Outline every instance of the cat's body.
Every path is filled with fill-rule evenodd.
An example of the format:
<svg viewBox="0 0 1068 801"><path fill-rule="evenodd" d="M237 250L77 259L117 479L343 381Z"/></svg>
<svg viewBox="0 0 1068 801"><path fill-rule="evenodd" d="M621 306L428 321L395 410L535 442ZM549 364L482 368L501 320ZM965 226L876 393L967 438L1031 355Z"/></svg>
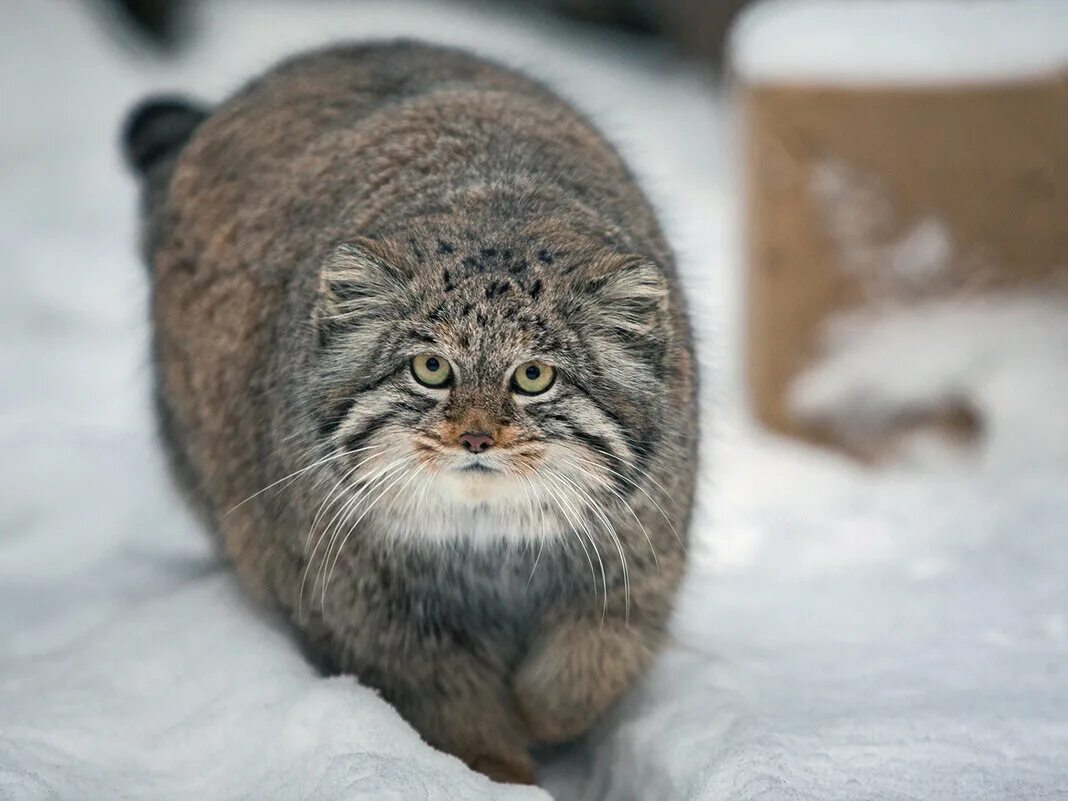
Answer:
<svg viewBox="0 0 1068 801"><path fill-rule="evenodd" d="M673 259L648 205L614 150L577 113L537 83L457 51L402 42L339 48L291 60L258 80L206 117L179 104L145 106L126 133L131 158L145 177L147 258L151 266L160 421L177 475L248 587L284 611L320 659L378 688L427 739L496 778L530 779L529 744L576 737L643 672L660 641L684 563L696 441L695 368Z"/></svg>

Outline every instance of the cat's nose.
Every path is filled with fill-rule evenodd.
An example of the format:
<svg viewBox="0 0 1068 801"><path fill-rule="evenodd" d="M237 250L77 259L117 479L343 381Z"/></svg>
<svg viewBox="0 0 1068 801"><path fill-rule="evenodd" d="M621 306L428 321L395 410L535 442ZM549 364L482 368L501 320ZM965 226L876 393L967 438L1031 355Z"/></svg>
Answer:
<svg viewBox="0 0 1068 801"><path fill-rule="evenodd" d="M494 443L493 439L487 432L471 432L469 431L462 434L459 438L460 443L468 452L475 453L481 453L491 447Z"/></svg>

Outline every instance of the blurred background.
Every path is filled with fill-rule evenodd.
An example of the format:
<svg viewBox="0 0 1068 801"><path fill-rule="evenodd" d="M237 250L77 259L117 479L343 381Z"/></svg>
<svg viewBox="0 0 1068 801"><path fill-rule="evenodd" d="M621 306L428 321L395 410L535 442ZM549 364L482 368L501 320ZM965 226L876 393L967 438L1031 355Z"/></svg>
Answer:
<svg viewBox="0 0 1068 801"><path fill-rule="evenodd" d="M409 35L468 48L543 79L593 118L634 167L677 251L702 362L703 458L691 570L674 622L673 644L648 680L580 744L543 755L540 782L555 799L869 798L1007 799L1068 797L1068 200L1068 4L1057 0L222 0L0 0L0 254L0 798L542 798L542 790L496 787L423 744L374 694L347 680L317 677L282 631L245 601L174 493L158 452L149 402L147 279L138 257L137 191L117 148L123 114L146 93L177 92L215 103L285 55L333 41Z"/></svg>

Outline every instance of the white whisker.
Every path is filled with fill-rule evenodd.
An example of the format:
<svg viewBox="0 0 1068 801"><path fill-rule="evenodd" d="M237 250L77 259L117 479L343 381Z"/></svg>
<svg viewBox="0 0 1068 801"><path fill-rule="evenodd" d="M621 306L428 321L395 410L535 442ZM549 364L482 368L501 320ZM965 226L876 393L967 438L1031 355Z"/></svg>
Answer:
<svg viewBox="0 0 1068 801"><path fill-rule="evenodd" d="M649 546L658 572L660 572L660 565L657 552L648 531L626 498L608 480L596 475L581 464L564 458L564 462L612 493L623 505L640 528Z"/></svg>
<svg viewBox="0 0 1068 801"><path fill-rule="evenodd" d="M310 470L327 462L357 453L366 449L362 448L349 451L344 451L326 456L271 483L250 495L243 500L231 507L224 513L224 517L228 515L251 500L274 487L287 481L293 479Z"/></svg>
<svg viewBox="0 0 1068 801"><path fill-rule="evenodd" d="M560 471L551 468L547 468L561 480L567 482L594 513L603 522L620 558L623 577L625 606L625 621L629 624L629 607L630 583L629 568L624 549L613 524L603 512L593 498L577 484Z"/></svg>
<svg viewBox="0 0 1068 801"><path fill-rule="evenodd" d="M532 494L532 488L529 479L521 473L516 473L522 484L531 522L533 524L535 515ZM526 585L528 591L543 553L546 538L542 530L539 543L539 547L537 555ZM542 514L537 523L544 529L544 521Z"/></svg>
<svg viewBox="0 0 1068 801"><path fill-rule="evenodd" d="M377 446L374 453L363 458L354 466L344 472L339 480L335 483L318 508L314 516L305 542L304 550L306 554L314 532L323 515L327 512L331 500L340 489L344 495L344 490L341 489L352 475L366 464L386 450L384 446Z"/></svg>
<svg viewBox="0 0 1068 801"><path fill-rule="evenodd" d="M602 625L606 617L608 608L607 577L602 558L596 545L596 540L588 526L582 519L582 514L574 509L566 499L565 487L558 485L548 470L542 474L553 486L548 487L549 491L560 500L567 505L567 508L574 512L577 520L576 533L578 533L578 526L581 526L594 550L599 564L602 579L603 597ZM565 511L568 519L572 520L571 515ZM589 559L589 552L586 550L587 558ZM593 566L591 560L590 564L592 572ZM583 543L584 552L586 546ZM596 585L596 578L593 579Z"/></svg>
<svg viewBox="0 0 1068 801"><path fill-rule="evenodd" d="M331 554L347 518L370 493L374 491L377 485L394 473L403 468L404 457L393 461L367 476L359 479L355 482L356 490L344 502L326 525L321 536L320 541L325 537L327 544L320 565L316 572L316 583L313 583L312 591L313 595L320 576L325 570Z"/></svg>
<svg viewBox="0 0 1068 801"><path fill-rule="evenodd" d="M333 561L327 574L322 591L322 598L325 610L325 595L335 567L342 551L349 537L363 519L378 502L405 474L403 473L387 485L361 513L357 519L352 523L336 550ZM422 466L417 463L416 468L404 483L398 488L397 493L402 492L420 472Z"/></svg>
<svg viewBox="0 0 1068 801"><path fill-rule="evenodd" d="M331 521L316 540L315 545L307 559L301 582L298 598L298 619L303 620L303 602L307 578L311 568L315 561L315 557L318 550L331 528L333 522L342 511L351 504L354 498L349 498L344 503L341 510L331 519ZM332 496L336 490L350 475L361 467L373 457L369 457L349 470L335 488L331 493ZM317 514L309 530L308 541L310 543L314 529L320 516ZM356 492L354 497L358 499L364 487L362 485ZM319 570L316 570L316 583L318 580ZM344 497L344 490L338 497ZM326 502L320 505L321 510ZM357 480L357 484L361 483L361 480ZM314 591L314 583L311 591ZM307 550L307 544L304 549Z"/></svg>
<svg viewBox="0 0 1068 801"><path fill-rule="evenodd" d="M645 495L660 513L671 529L676 539L681 545L686 546L672 522L671 519L652 495L651 495L637 482L606 464L601 464L602 468L626 482ZM650 475L644 471L637 471L640 476L649 480L662 490L669 499L671 497L663 487ZM591 448L589 449L606 457L611 457L611 455L597 449Z"/></svg>

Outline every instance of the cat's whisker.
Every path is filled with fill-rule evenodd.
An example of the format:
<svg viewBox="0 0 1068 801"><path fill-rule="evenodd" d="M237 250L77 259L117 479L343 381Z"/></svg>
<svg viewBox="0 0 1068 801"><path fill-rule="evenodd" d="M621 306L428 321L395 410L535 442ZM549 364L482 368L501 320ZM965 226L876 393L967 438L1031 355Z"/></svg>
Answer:
<svg viewBox="0 0 1068 801"><path fill-rule="evenodd" d="M319 466L327 462L347 456L352 455L366 449L363 448L359 449L342 451L337 453L326 456L275 481L255 492L231 507L224 513L223 517L227 516L237 509L263 493L287 481L293 480L302 474Z"/></svg>
<svg viewBox="0 0 1068 801"><path fill-rule="evenodd" d="M303 620L303 602L307 579L312 566L315 562L316 553L326 537L333 521L337 517L337 513L317 539L315 545L306 561L298 596L298 618ZM369 457L347 472L346 478L358 469L373 457ZM338 515L354 500L350 497L343 505ZM319 570L317 568L315 582L312 587L312 591L314 594L315 583L318 583ZM358 499L364 486L360 486L354 497ZM309 542L315 525L313 521L313 529L309 531ZM356 486L361 484L360 479L351 486ZM339 497L343 497L345 493L344 490Z"/></svg>
<svg viewBox="0 0 1068 801"><path fill-rule="evenodd" d="M414 502L414 510L413 519L422 519L421 513L426 505L428 495L432 482L430 479L429 471L424 464L420 464L420 468L425 470L428 474L428 480L422 482L421 490Z"/></svg>
<svg viewBox="0 0 1068 801"><path fill-rule="evenodd" d="M321 568L325 569L337 540L341 536L341 532L352 515L356 514L361 504L386 481L391 477L403 472L408 467L408 459L404 456L400 456L370 475L364 477L358 482L359 486L340 510L339 514L335 514L328 524L327 530L330 531L330 538Z"/></svg>
<svg viewBox="0 0 1068 801"><path fill-rule="evenodd" d="M544 550L545 541L543 538L540 542L538 552L536 556L535 561L528 579L525 590L528 590L532 582Z"/></svg>
<svg viewBox="0 0 1068 801"><path fill-rule="evenodd" d="M608 606L608 597L607 576L603 561L596 544L596 539L585 520L581 511L576 511L567 500L566 488L556 482L551 471L545 471L544 477L553 485L568 508L575 512L575 518L585 533L597 557L601 573L603 593L602 625L607 616ZM572 518L568 514L569 521Z"/></svg>
<svg viewBox="0 0 1068 801"><path fill-rule="evenodd" d="M328 506L335 495L352 475L369 462L384 452L385 446L367 446L367 450L373 449L372 453L362 459L354 466L345 471L340 478L333 486L317 509L310 526L305 542L304 550L306 554L314 532L323 515L328 513Z"/></svg>
<svg viewBox="0 0 1068 801"><path fill-rule="evenodd" d="M535 516L533 501L531 494L532 489L529 480L521 474L516 473L517 477L521 480L528 509L529 518L533 526ZM540 539L538 552L526 585L528 591L531 584L540 561L544 548L546 538L543 530ZM539 518L537 522L544 529L543 519Z"/></svg>
<svg viewBox="0 0 1068 801"><path fill-rule="evenodd" d="M576 538L586 557L590 569L591 577L594 587L597 585L596 573L593 562L586 544L578 527L574 523L570 514L564 507L558 495L551 488L545 487L549 493L549 498L556 507L560 514L566 518L567 524L572 530ZM607 610L607 598L605 595L605 615Z"/></svg>
<svg viewBox="0 0 1068 801"><path fill-rule="evenodd" d="M582 464L565 458L563 462L590 479L596 482L602 487L612 493L623 505L640 528L649 546L658 572L661 571L658 555L648 531L625 496L614 487L611 482L595 474Z"/></svg>
<svg viewBox="0 0 1068 801"><path fill-rule="evenodd" d="M640 483L618 471L606 464L601 464L601 468L625 481L646 496L667 522L679 544L686 546L671 519L654 497L642 487ZM638 474L656 484L667 496L667 491L645 471L635 470ZM594 448L589 449L607 457L611 455Z"/></svg>
<svg viewBox="0 0 1068 801"><path fill-rule="evenodd" d="M631 468L640 476L648 480L651 484L662 492L666 500L672 501L674 503L678 502L667 489L649 472L636 467ZM598 448L589 445L585 445L591 450L607 458L616 458L613 454ZM620 477L626 478L624 475Z"/></svg>
<svg viewBox="0 0 1068 801"><path fill-rule="evenodd" d="M372 492L379 483L402 468L405 461L403 457L391 462L370 475L354 482L355 491L342 505L327 524L320 539L326 537L327 543L320 566L316 574L316 582L325 569L334 545L347 518L358 506L360 502ZM313 584L312 593L314 594L316 584Z"/></svg>
<svg viewBox="0 0 1068 801"><path fill-rule="evenodd" d="M605 526L606 530L617 550L620 559L624 585L625 621L629 625L630 591L630 581L629 568L624 549L613 524L603 512L600 507L592 497L576 483L559 471L549 468L559 479L571 485L574 490Z"/></svg>
<svg viewBox="0 0 1068 801"><path fill-rule="evenodd" d="M338 496L335 504L343 499L341 507L334 515L331 520L315 540L315 544L307 559L298 597L302 606L305 592L305 588L310 569L316 562L316 556L321 545L326 541L333 522L353 501L353 497L358 497L364 486L359 479L345 487ZM316 568L315 577L311 589L311 593L314 597L316 587L319 583L321 565ZM354 495L346 498L346 494L353 488L357 489ZM310 530L308 539L310 543L313 530ZM354 468L349 474L359 468Z"/></svg>
<svg viewBox="0 0 1068 801"><path fill-rule="evenodd" d="M320 503L314 516L304 543L305 565L298 595L298 619L303 621L303 608L304 592L307 579L311 567L314 563L315 555L325 533L316 540L314 548L308 553L315 530L322 515L331 507L344 497L348 489L341 489L351 476L373 457L368 457L347 470ZM333 498L338 492L336 500Z"/></svg>
<svg viewBox="0 0 1068 801"><path fill-rule="evenodd" d="M331 545L334 538L328 534L333 530L334 524L341 525L348 508L358 501L368 481L390 467L388 464L385 468L379 468L379 472L373 472L371 476L362 478L358 477L349 484L345 485L330 504L330 508L341 501L341 507L336 510L315 542L315 546L309 559L309 563L313 562L319 546L326 538ZM306 553L317 524L330 511L326 511L321 517L317 514L308 533L308 538L303 546ZM362 460L359 465L347 471L338 486L348 481L349 476L357 472L374 457L369 457ZM357 490L346 499L346 494L353 489ZM320 513L324 511L325 504L319 504ZM313 584L312 593L316 592ZM326 552L329 553L329 545ZM318 575L316 571L316 582Z"/></svg>
<svg viewBox="0 0 1068 801"><path fill-rule="evenodd" d="M366 476L357 478L345 491L356 489L344 502L327 523L323 533L330 532L329 544L326 552L329 553L341 526L343 526L345 518L366 494L370 492L379 479L386 477L400 467L403 463L404 459L396 459L372 472Z"/></svg>
<svg viewBox="0 0 1068 801"><path fill-rule="evenodd" d="M406 473L401 471L401 475L389 483L361 513L351 525L338 546L323 586L322 593L324 608L327 589L341 553L350 536L364 518L371 510L399 480L405 477ZM402 492L420 473L422 466L415 462L415 469L411 471L411 461L404 466L412 472L407 480L397 489L398 493Z"/></svg>
<svg viewBox="0 0 1068 801"><path fill-rule="evenodd" d="M529 478L520 471L512 470L511 473L520 483L523 488L526 503L528 519L532 527L536 522L544 534L544 514L536 514L533 498L533 487Z"/></svg>
<svg viewBox="0 0 1068 801"><path fill-rule="evenodd" d="M322 516L329 513L329 509L335 503L334 496L338 492L338 500L345 495L342 488L353 474L362 466L362 462L345 471L320 503L309 527L308 533L305 538L304 552L307 556L315 530Z"/></svg>
<svg viewBox="0 0 1068 801"><path fill-rule="evenodd" d="M425 510L428 504L429 491L433 483L432 476L429 469L424 466L424 471L426 474L421 484L421 489L416 502L415 515L415 519L425 519Z"/></svg>

